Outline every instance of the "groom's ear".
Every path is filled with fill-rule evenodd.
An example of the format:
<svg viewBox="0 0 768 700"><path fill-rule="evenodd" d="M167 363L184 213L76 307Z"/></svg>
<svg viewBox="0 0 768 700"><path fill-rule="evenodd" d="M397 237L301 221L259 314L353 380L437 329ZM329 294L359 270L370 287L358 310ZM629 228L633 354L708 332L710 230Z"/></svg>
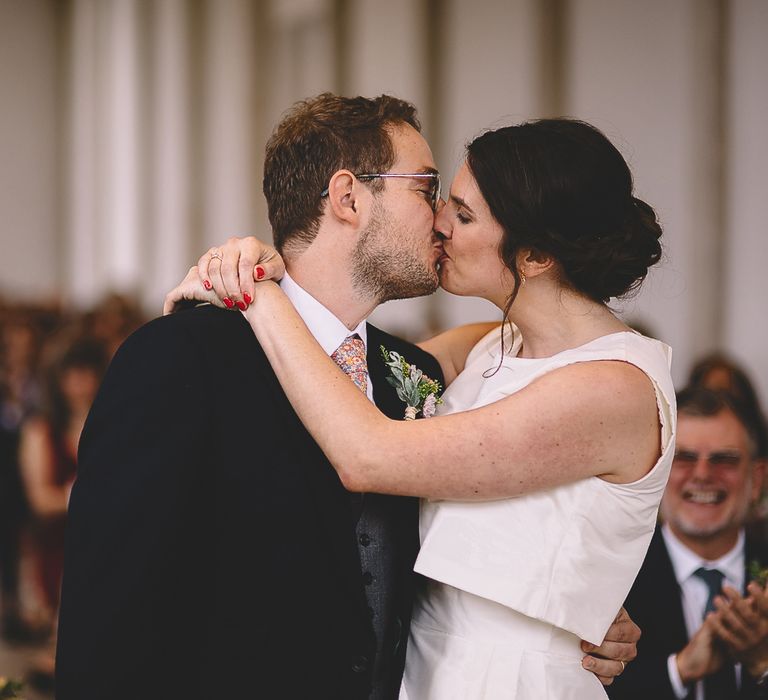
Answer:
<svg viewBox="0 0 768 700"><path fill-rule="evenodd" d="M329 182L328 193L328 199L331 214L340 222L357 228L360 224L362 206L371 195L370 190L357 179L351 171L343 169L334 173Z"/></svg>

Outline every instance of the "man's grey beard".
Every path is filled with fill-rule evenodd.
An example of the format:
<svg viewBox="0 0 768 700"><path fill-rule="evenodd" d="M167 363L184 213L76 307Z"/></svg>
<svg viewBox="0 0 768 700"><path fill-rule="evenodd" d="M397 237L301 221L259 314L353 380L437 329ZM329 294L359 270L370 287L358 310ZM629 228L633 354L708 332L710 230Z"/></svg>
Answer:
<svg viewBox="0 0 768 700"><path fill-rule="evenodd" d="M752 505L751 499L747 495L732 516L725 521L718 521L701 525L689 521L683 516L667 512L663 501L660 509L662 519L668 522L685 535L693 539L709 538L716 536L735 525L743 526L747 521ZM752 482L751 475L744 487L746 494L750 493Z"/></svg>
<svg viewBox="0 0 768 700"><path fill-rule="evenodd" d="M375 300L379 304L389 300L410 298L429 295L435 292L440 281L435 269L417 257L413 251L396 248L396 240L407 240L408 233L396 236L391 224L386 223L386 213L382 206L377 202L374 207L369 225L361 234L353 254L352 267L352 280L355 290L361 295Z"/></svg>

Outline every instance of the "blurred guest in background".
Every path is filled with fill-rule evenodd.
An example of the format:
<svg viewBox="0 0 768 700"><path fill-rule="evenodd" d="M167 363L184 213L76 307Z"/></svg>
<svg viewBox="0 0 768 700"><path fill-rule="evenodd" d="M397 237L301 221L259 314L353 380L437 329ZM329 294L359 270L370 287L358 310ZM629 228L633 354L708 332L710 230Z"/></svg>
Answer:
<svg viewBox="0 0 768 700"><path fill-rule="evenodd" d="M130 334L141 326L146 320L137 302L132 298L115 293L108 293L89 313L85 314L82 320L83 331L103 342L110 357Z"/></svg>
<svg viewBox="0 0 768 700"><path fill-rule="evenodd" d="M28 627L24 622L20 604L19 575L21 533L27 509L20 476L17 456L20 429L23 421L39 404L39 388L37 377L38 334L35 325L21 315L6 313L0 326L0 634L12 641L21 641L27 637Z"/></svg>
<svg viewBox="0 0 768 700"><path fill-rule="evenodd" d="M745 524L751 507L760 495L766 462L757 456L758 428L752 408L726 392L695 386L679 393L676 455L660 509L665 523L655 533L646 560L624 605L643 631L636 658L608 691L615 699L702 700L767 697L763 687L768 679L768 600L760 570L768 564L768 550L745 535ZM761 579L759 586L750 577Z"/></svg>
<svg viewBox="0 0 768 700"><path fill-rule="evenodd" d="M40 685L53 677L56 618L58 610L63 563L65 522L69 495L76 473L77 446L84 423L107 363L108 353L103 341L80 335L57 340L50 346L45 378L43 410L26 420L21 430L19 458L24 485L32 516L31 529L32 554L39 600L53 631L50 649L39 660L32 677Z"/></svg>
<svg viewBox="0 0 768 700"><path fill-rule="evenodd" d="M107 362L107 352L102 341L91 338L82 337L63 341L62 346L53 348L51 361L46 373L44 409L39 414L28 419L22 427L19 458L26 492L35 523L34 527L37 561L36 570L44 601L52 614L57 609L62 565L64 524L70 488L75 476L77 447L81 431Z"/></svg>
<svg viewBox="0 0 768 700"><path fill-rule="evenodd" d="M26 678L41 691L51 687L62 562L65 518L69 491L74 477L79 433L106 364L115 349L143 320L138 302L130 298L110 292L89 311L79 311L54 301L35 304L14 303L0 297L0 635L11 644L42 644L40 653Z"/></svg>
<svg viewBox="0 0 768 700"><path fill-rule="evenodd" d="M758 455L762 458L768 457L768 430L764 413L755 388L746 371L734 361L722 353L714 353L704 357L694 364L691 370L689 378L689 386L699 386L727 391L739 399L745 410L752 414L755 425Z"/></svg>

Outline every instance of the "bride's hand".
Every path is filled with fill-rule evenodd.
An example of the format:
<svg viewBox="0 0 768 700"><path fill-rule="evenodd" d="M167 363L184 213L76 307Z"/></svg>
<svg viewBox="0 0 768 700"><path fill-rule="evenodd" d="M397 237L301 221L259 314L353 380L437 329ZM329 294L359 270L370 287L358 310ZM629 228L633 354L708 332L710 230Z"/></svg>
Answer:
<svg viewBox="0 0 768 700"><path fill-rule="evenodd" d="M275 249L252 236L240 238L230 237L223 246L213 247L200 258L197 265L200 282L206 291L213 291L227 309L238 308L243 312L254 299L255 282L281 279L286 271L282 258Z"/></svg>
<svg viewBox="0 0 768 700"><path fill-rule="evenodd" d="M225 305L216 295L212 290L207 290L202 284L197 266L191 267L183 281L167 294L164 301L163 310L163 315L168 315L180 310L185 306L185 302L208 302L217 306L224 307Z"/></svg>

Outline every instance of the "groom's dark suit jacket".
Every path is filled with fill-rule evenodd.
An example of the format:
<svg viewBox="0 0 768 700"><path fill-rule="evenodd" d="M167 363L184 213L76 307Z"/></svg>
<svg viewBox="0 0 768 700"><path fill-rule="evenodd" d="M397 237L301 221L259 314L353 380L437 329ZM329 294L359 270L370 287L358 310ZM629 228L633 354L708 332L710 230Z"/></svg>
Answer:
<svg viewBox="0 0 768 700"><path fill-rule="evenodd" d="M206 306L152 321L127 340L114 359L84 428L79 455L79 475L71 497L57 661L57 700L153 700L211 698L359 699L368 696L375 639L366 600L351 510L352 499L291 408L247 322L240 315ZM394 657L396 685L402 668L414 584L412 567L418 547L417 500L389 496L389 508L398 523L394 550L398 634L384 652ZM368 325L369 368L376 403L389 417L402 418L404 407L387 381L378 346L399 352L430 375L443 381L436 361L429 354ZM310 377L303 390L314 391Z"/></svg>
<svg viewBox="0 0 768 700"><path fill-rule="evenodd" d="M643 632L637 645L638 653L637 658L627 665L626 669L607 689L609 696L616 700L677 700L667 674L667 660L669 655L680 651L688 642L680 590L660 528L656 529L643 565L624 605L630 616ZM763 564L767 561L765 548L747 538L745 546L745 561L747 565L755 559ZM755 698L762 697L753 680L743 672L741 689L737 698Z"/></svg>

